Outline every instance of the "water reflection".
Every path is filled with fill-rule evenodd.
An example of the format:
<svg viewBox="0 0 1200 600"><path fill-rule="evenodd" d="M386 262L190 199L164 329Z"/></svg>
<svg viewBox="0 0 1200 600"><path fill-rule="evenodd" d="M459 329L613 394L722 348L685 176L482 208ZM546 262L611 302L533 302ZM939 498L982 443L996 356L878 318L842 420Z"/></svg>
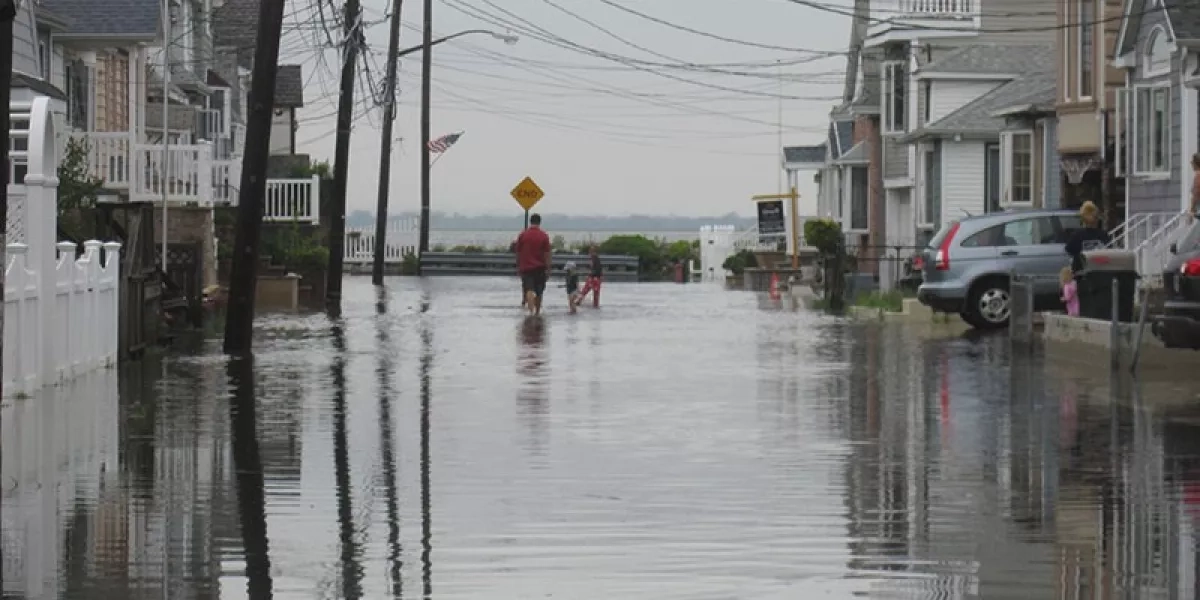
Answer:
<svg viewBox="0 0 1200 600"><path fill-rule="evenodd" d="M347 280L344 320L293 316L262 321L256 359L227 362L214 345L122 372L119 393L114 371L2 405L4 589L6 597L192 600L283 597L362 598L466 598L989 598L1196 598L1196 506L1200 501L1200 420L1192 386L1164 379L1132 382L1054 363L1038 350L1013 352L1004 336L962 336L906 326L853 324L810 313L761 308L753 295L649 285L622 290L603 311L525 323L515 307L500 309L512 288L478 280L405 280L381 295ZM592 397L571 402L573 388Z"/></svg>
<svg viewBox="0 0 1200 600"><path fill-rule="evenodd" d="M331 378L333 390L333 455L335 470L341 573L341 598L348 600L357 600L362 597L362 585L363 569L360 563L361 553L359 535L354 523L347 419L346 342L342 324L336 321L332 329L334 354L331 369Z"/></svg>
<svg viewBox="0 0 1200 600"><path fill-rule="evenodd" d="M252 600L265 600L273 597L273 587L265 505L266 501L264 473L260 452L257 428L256 381L253 356L228 361L227 371L231 391L230 414L233 461L237 484L238 511L244 555L248 597Z"/></svg>
<svg viewBox="0 0 1200 600"><path fill-rule="evenodd" d="M527 446L533 455L542 456L545 451L547 432L546 427L549 399L549 381L548 356L545 337L546 324L542 317L526 317L521 322L519 329L519 346L517 362L517 370L520 376L517 386L516 400L518 413L528 429L529 439Z"/></svg>
<svg viewBox="0 0 1200 600"><path fill-rule="evenodd" d="M392 402L396 392L392 382L392 373L395 368L393 361L396 351L391 342L391 324L388 318L388 289L381 286L378 290L376 309L377 345L376 349L378 382L380 437L380 451L383 468L384 491L386 496L388 588L392 598L399 599L403 594L403 566L400 530L400 511L394 419L392 413Z"/></svg>

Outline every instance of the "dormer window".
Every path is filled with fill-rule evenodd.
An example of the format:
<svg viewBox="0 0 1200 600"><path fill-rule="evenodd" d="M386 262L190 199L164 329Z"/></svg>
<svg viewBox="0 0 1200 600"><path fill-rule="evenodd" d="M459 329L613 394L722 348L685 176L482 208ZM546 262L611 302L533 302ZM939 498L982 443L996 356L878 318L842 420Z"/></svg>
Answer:
<svg viewBox="0 0 1200 600"><path fill-rule="evenodd" d="M45 81L50 81L51 75L51 65L52 61L51 54L51 41L49 32L45 31L39 31L37 35L39 76Z"/></svg>
<svg viewBox="0 0 1200 600"><path fill-rule="evenodd" d="M1170 73L1171 57L1171 48L1166 31L1160 27L1156 27L1151 35L1145 51L1143 70L1145 76L1153 76L1164 75Z"/></svg>

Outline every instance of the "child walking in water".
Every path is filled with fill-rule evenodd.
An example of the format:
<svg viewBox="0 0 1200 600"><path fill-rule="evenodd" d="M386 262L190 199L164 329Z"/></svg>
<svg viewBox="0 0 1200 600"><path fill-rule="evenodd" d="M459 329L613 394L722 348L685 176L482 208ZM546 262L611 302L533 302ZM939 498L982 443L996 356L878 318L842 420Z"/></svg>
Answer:
<svg viewBox="0 0 1200 600"><path fill-rule="evenodd" d="M569 306L569 311L572 315L577 312L577 307L579 300L579 280L574 262L567 262L565 266L565 285L568 296Z"/></svg>
<svg viewBox="0 0 1200 600"><path fill-rule="evenodd" d="M589 292L593 294L593 303L594 307L599 307L599 299L603 273L602 263L599 255L597 246L592 245L589 250L589 261L590 267L589 274L579 295L578 299L580 302L586 298Z"/></svg>
<svg viewBox="0 0 1200 600"><path fill-rule="evenodd" d="M1077 282L1075 281L1073 271L1071 267L1064 267L1060 274L1060 279L1062 286L1062 295L1061 299L1064 303L1069 316L1078 316L1080 312L1080 304L1078 294Z"/></svg>

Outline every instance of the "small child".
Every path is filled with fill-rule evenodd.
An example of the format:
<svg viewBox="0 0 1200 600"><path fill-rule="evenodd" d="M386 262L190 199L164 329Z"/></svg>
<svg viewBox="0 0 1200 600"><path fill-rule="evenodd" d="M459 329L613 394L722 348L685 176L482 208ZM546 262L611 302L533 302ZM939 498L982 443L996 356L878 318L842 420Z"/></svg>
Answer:
<svg viewBox="0 0 1200 600"><path fill-rule="evenodd" d="M567 262L565 266L565 275L566 283L565 285L568 296L569 306L569 311L572 315L577 312L577 307L579 300L578 287L579 289L579 277L575 270L576 268L574 262Z"/></svg>
<svg viewBox="0 0 1200 600"><path fill-rule="evenodd" d="M1074 278L1074 274L1070 266L1063 268L1060 274L1060 280L1062 287L1062 295L1061 300L1065 303L1068 316L1078 316L1080 312L1080 303L1078 295L1077 283Z"/></svg>

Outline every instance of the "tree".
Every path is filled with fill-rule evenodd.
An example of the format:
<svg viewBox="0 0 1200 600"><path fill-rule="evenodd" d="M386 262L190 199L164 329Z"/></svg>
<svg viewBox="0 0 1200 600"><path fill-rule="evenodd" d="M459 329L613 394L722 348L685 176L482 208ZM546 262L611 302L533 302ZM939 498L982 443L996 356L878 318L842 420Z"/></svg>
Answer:
<svg viewBox="0 0 1200 600"><path fill-rule="evenodd" d="M94 208L99 193L103 190L104 180L93 176L90 171L88 157L89 148L86 141L69 138L66 145L64 154L57 171L59 181L57 191L57 208L59 224L64 230L87 238L91 232L82 231L85 221L81 214L82 210Z"/></svg>

